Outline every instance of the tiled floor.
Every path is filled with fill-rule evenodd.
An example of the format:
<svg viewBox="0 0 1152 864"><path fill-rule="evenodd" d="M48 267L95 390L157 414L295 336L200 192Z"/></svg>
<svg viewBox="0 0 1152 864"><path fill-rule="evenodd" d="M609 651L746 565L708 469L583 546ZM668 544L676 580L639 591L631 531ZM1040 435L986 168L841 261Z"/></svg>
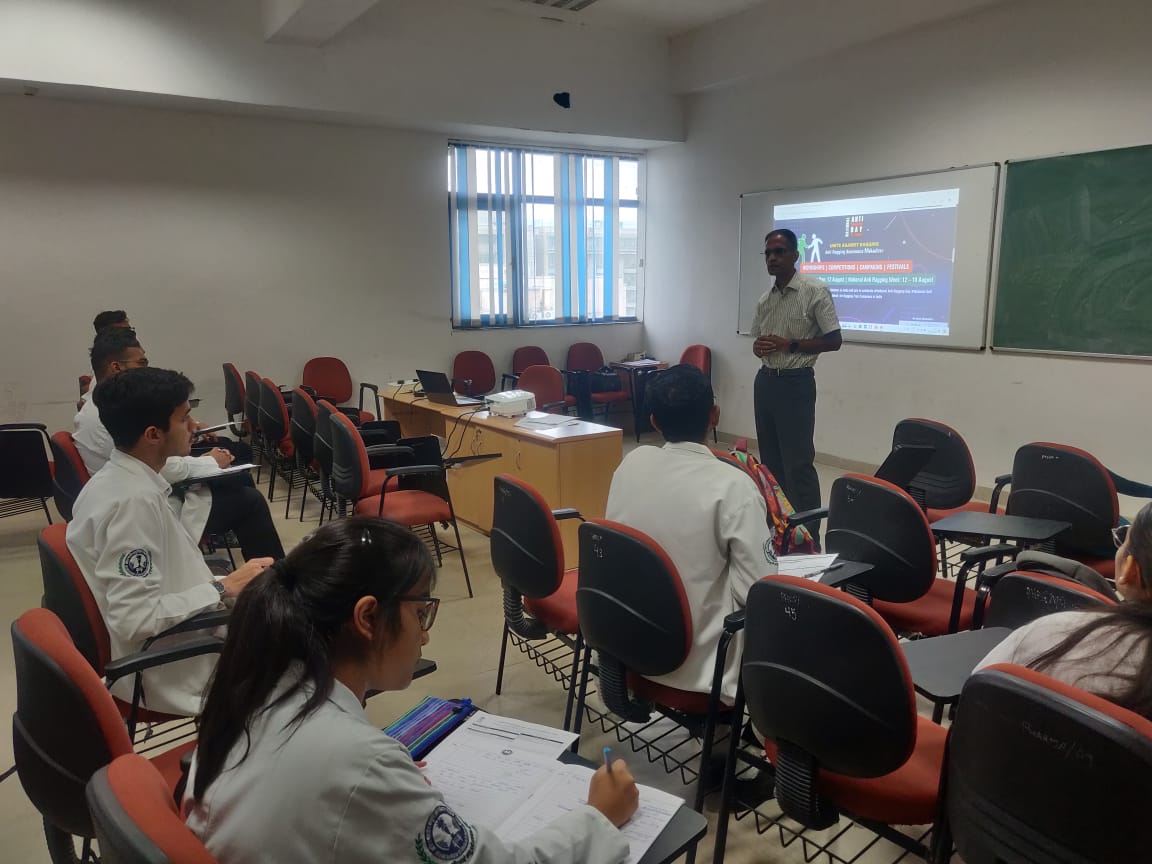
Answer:
<svg viewBox="0 0 1152 864"><path fill-rule="evenodd" d="M379 695L368 702L368 714L382 727L424 696L469 697L489 711L556 725L562 722L565 694L555 682L517 651L510 651L502 696L494 695L502 616L500 585L491 569L486 536L464 529L465 546L476 597L468 599L457 557L447 555L435 591L444 600L425 655L437 660L439 671L413 683L409 691ZM9 622L26 609L40 604L41 582L35 539L45 520L33 514L0 520L0 617ZM0 784L0 861L48 862L39 815L25 797L16 776ZM803 862L799 843L783 851L774 832L760 836L753 831L751 818L733 824L728 836L728 862ZM0 714L8 718L15 709L15 688L10 639L0 639ZM634 755L628 759L640 780L684 796L690 793L671 776ZM282 520L283 504L271 507L287 548L315 527L318 511L313 503L303 523ZM892 861L898 854L893 846L883 843L862 859L862 864ZM12 764L11 735L0 735L0 771ZM592 735L584 738L582 752L596 754L607 741ZM711 862L711 829L701 846L698 862ZM838 471L821 467L821 478L825 493ZM711 822L715 821L715 795L708 803ZM860 828L851 833L870 839Z"/></svg>

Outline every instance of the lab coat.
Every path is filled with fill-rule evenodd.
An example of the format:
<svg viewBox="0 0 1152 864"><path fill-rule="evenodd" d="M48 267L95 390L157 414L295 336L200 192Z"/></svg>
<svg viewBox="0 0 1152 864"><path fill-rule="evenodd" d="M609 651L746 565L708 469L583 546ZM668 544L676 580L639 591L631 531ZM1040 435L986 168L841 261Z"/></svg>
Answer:
<svg viewBox="0 0 1152 864"><path fill-rule="evenodd" d="M302 690L254 718L249 742L241 738L201 800L184 802L187 824L221 864L311 864L322 861L331 864L442 864L617 864L628 859L628 843L602 813L585 804L565 814L543 830L517 843L506 844L485 828L470 824L446 805L441 794L428 784L406 749L370 723L354 693L337 681L329 698L297 726L291 722L307 697ZM297 665L284 677L269 703L300 673ZM195 787L195 757L185 792L190 797Z"/></svg>
<svg viewBox="0 0 1152 864"><path fill-rule="evenodd" d="M692 647L683 664L671 673L651 678L660 684L692 692L710 693L716 654L725 616L744 607L749 589L757 580L777 572L778 562L773 549L766 502L753 480L743 470L719 460L705 445L688 441L636 448L624 458L612 477L605 517L641 531L657 542L677 567L692 614ZM742 642L739 633L729 646L721 696L731 705L737 688Z"/></svg>
<svg viewBox="0 0 1152 864"><path fill-rule="evenodd" d="M198 613L220 607L220 597L196 540L177 519L169 504L170 487L159 474L135 458L116 449L105 467L89 480L77 498L66 534L67 544L93 594L109 632L112 660L142 649L145 640ZM144 704L152 710L190 716L199 712L202 696L215 664L216 654L184 660L144 672ZM114 684L111 692L127 702L132 698L133 682L131 676ZM161 645L205 635L201 632L167 637Z"/></svg>
<svg viewBox="0 0 1152 864"><path fill-rule="evenodd" d="M98 410L90 393L74 418L73 441L90 475L94 476L109 460L115 450L113 439L100 419ZM170 497L169 504L178 518L198 541L203 535L211 511L212 493L206 484ZM219 465L212 456L170 456L160 474L169 485L193 478L210 476L220 471Z"/></svg>

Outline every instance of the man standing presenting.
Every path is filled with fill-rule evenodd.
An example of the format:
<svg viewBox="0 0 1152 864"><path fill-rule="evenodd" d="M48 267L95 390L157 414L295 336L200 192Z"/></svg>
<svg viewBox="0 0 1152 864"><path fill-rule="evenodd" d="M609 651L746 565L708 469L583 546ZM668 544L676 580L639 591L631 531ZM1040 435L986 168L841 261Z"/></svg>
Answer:
<svg viewBox="0 0 1152 864"><path fill-rule="evenodd" d="M767 269L775 284L759 300L752 326L753 352L762 362L754 387L756 425L761 461L768 467L795 508L800 511L821 507L819 480L814 464L814 431L816 388L813 368L819 353L839 350L842 342L839 322L828 286L823 281L797 273L798 247L796 235L789 229L776 229L766 235L764 251Z"/></svg>

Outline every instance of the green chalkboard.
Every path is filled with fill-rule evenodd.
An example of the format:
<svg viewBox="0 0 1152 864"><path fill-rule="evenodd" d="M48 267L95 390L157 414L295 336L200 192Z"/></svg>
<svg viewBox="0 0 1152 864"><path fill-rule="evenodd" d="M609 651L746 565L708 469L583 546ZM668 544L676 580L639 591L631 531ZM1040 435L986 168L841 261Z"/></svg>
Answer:
<svg viewBox="0 0 1152 864"><path fill-rule="evenodd" d="M994 348L1152 357L1152 145L1123 149L1008 163L1006 179L992 343Z"/></svg>

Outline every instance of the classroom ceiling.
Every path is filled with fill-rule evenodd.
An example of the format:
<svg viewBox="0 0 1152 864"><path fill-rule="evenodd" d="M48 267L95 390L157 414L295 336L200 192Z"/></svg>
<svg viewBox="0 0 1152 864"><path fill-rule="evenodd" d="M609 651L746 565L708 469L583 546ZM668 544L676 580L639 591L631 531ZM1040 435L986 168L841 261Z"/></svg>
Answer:
<svg viewBox="0 0 1152 864"><path fill-rule="evenodd" d="M487 0L470 0L494 8L505 9L538 16L597 26L618 26L665 35L675 35L763 4L767 0L590 0Z"/></svg>

